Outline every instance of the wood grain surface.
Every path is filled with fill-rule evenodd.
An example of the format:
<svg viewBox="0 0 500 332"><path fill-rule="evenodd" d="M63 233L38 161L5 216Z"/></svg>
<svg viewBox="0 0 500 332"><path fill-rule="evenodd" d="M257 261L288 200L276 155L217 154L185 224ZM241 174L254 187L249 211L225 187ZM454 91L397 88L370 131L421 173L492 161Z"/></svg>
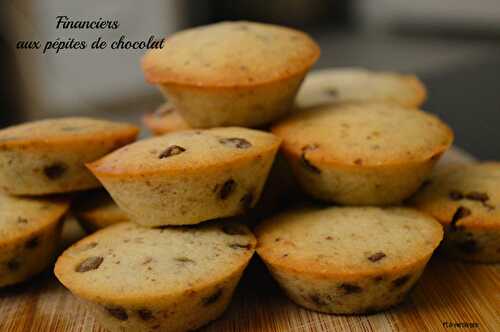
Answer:
<svg viewBox="0 0 500 332"><path fill-rule="evenodd" d="M292 332L305 331L458 331L465 330L500 331L500 265L490 265L470 264L448 260L438 254L432 258L421 279L404 303L386 312L365 316L341 316L321 314L303 309L290 302L271 278L258 257L254 257L237 290L233 301L225 314L219 319L206 326L203 331L218 332L241 331L288 331ZM0 289L0 332L43 331L104 331L94 319L84 304L76 298L60 284L49 271L30 281L16 286ZM82 232L72 218L65 224L64 237L67 244L82 236ZM462 323L477 324L475 328L445 327L445 323ZM467 160L453 154L451 161Z"/></svg>
<svg viewBox="0 0 500 332"><path fill-rule="evenodd" d="M455 328L445 329L442 323L477 323L480 331L500 331L500 266L458 263L438 256L433 258L418 284L403 304L383 313L366 316L337 316L317 313L300 308L289 301L266 272L261 262L255 257L237 290L235 297L228 310L221 318L213 322L202 330L211 332L242 331L371 331L419 331L464 330ZM28 283L5 289L0 292L0 331L5 332L38 331L104 331L90 314L85 305L59 284L51 274L45 274Z"/></svg>

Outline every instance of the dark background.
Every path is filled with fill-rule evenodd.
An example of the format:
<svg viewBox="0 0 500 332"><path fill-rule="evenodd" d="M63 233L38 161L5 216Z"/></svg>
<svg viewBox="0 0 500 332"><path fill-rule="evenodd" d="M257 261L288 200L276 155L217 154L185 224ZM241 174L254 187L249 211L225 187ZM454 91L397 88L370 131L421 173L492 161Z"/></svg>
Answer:
<svg viewBox="0 0 500 332"><path fill-rule="evenodd" d="M134 72L129 81L138 83L129 85L120 94L120 86L129 82L119 75L113 82L113 68L104 61L127 62L122 54L108 60L95 56L94 65L89 65L80 58L74 58L73 72L75 97L55 102L53 96L67 94L68 82L44 91L52 82L57 82L74 54L62 55L49 59L62 73L45 75L45 81L36 80L38 60L20 54L14 48L14 35L26 37L26 25L38 33L44 33L43 13L54 18L59 12L81 18L92 18L92 6L95 2L95 17L107 17L116 14L123 26L138 31L145 25L144 21L129 23L141 13L153 22L146 22L159 30L148 32L168 34L182 28L224 20L244 19L281 24L302 29L311 34L321 46L322 55L315 68L338 66L361 66L370 68L415 73L424 81L429 91L429 99L424 108L441 116L456 132L456 144L480 159L500 159L500 2L493 0L481 2L482 8L471 7L470 1L425 1L403 5L396 0L372 1L285 0L271 1L230 1L226 0L200 1L150 1L139 6L152 6L149 12L135 8L126 9L126 2L117 2L102 9L97 1L81 2L82 6L87 6L85 13L74 3L70 6L62 0L49 0L50 6L45 7L34 1L1 2L0 10L0 127L30 119L54 116L82 114L137 120L144 111L151 111L163 100L158 92L141 81L138 63L141 53L137 53L129 66L117 69L119 73ZM78 93L87 85L98 84L83 75L92 70L111 88L109 94L100 87L96 88L99 93ZM177 21L164 29L162 23L172 23L172 16ZM454 3L448 9L443 7L445 3Z"/></svg>

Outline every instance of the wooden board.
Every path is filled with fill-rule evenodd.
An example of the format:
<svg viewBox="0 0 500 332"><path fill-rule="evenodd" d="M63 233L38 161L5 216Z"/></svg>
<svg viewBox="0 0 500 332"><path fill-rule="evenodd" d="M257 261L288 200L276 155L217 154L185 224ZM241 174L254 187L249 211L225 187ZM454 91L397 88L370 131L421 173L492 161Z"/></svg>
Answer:
<svg viewBox="0 0 500 332"><path fill-rule="evenodd" d="M477 323L482 331L500 331L500 265L490 265L467 264L449 261L435 256L431 261L421 280L404 303L387 312L366 316L338 316L315 313L301 308L288 301L268 275L258 259L254 259L238 288L233 301L228 310L221 318L207 326L204 330L212 332L239 331L288 331L292 332L307 331L431 331L445 330L442 323ZM85 305L74 297L56 281L52 275L46 274L27 284L16 286L0 292L0 331L4 332L17 331L104 331L86 309Z"/></svg>
<svg viewBox="0 0 500 332"><path fill-rule="evenodd" d="M463 323L476 324L481 331L500 331L500 265L489 265L469 264L451 261L437 255L432 259L418 284L403 304L383 313L366 316L340 316L321 314L303 309L288 301L271 278L258 258L254 257L236 292L234 300L223 316L202 330L213 332L240 331L294 331L414 331L469 330L465 328L445 328L444 323ZM90 314L85 305L69 293L54 277L51 273L47 272L24 284L0 290L0 332L43 331L104 331ZM69 233L78 238L78 231L70 221ZM465 160L453 154L449 160Z"/></svg>

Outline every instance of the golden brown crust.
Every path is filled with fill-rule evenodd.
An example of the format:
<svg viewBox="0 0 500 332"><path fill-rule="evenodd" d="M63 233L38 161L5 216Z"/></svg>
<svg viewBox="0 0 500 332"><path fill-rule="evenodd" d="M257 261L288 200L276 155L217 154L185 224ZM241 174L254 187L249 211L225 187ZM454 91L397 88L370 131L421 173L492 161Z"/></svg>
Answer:
<svg viewBox="0 0 500 332"><path fill-rule="evenodd" d="M408 100L408 102L406 103L402 103L401 105L406 107L413 108L411 107L417 108L421 107L427 99L428 95L427 90L423 83L419 80L417 76L413 75L408 75L404 78L408 84L408 85L412 86L416 94L413 100Z"/></svg>
<svg viewBox="0 0 500 332"><path fill-rule="evenodd" d="M224 22L216 24L187 30L175 34L167 39L163 50L149 51L142 60L142 66L147 80L151 83L173 84L186 86L219 89L249 87L266 84L290 78L304 72L319 58L320 52L318 45L306 34L297 30L266 24L246 22ZM201 48L204 56L194 56ZM253 56L260 53L260 57Z"/></svg>
<svg viewBox="0 0 500 332"><path fill-rule="evenodd" d="M317 262L311 261L295 265L287 264L277 257L265 256L270 265L286 273L297 274L306 278L308 277L320 279L332 279L332 278L355 282L361 280L365 279L376 274L381 276L405 274L405 272L411 270L416 266L425 265L432 255L430 254L410 262L403 262L398 266L394 268L382 270L375 272L366 270L364 271L341 271L325 270L323 265L318 264ZM260 255L261 251L257 246L257 251Z"/></svg>
<svg viewBox="0 0 500 332"><path fill-rule="evenodd" d="M0 247L6 246L23 241L30 238L39 233L44 229L60 221L68 211L70 206L70 199L60 197L46 198L26 198L10 196L4 194L0 194L0 205L2 210L0 213L2 220L0 235ZM10 226L4 225L9 222Z"/></svg>
<svg viewBox="0 0 500 332"><path fill-rule="evenodd" d="M155 285L154 289L148 288L148 291L141 292L131 289L121 292L112 291L102 292L102 284L96 285L100 287L90 287L74 269L78 262L76 257L83 258L80 254L84 249L97 247L93 244L116 239L117 243L123 240L124 229L139 227L131 223L121 223L106 228L92 234L79 241L63 253L58 259L53 272L61 282L74 293L83 298L92 301L105 301L109 303L118 303L122 305L137 305L151 302L157 305L172 298L194 293L202 292L207 289L214 288L222 281L242 272L253 254L256 244L256 239L246 226L240 225L245 231L243 235L236 234L235 237L240 240L245 239L245 243L248 247L238 256L238 262L234 262L235 256L232 263L236 264L213 271L211 276L199 275L192 276L193 280L189 284L189 289L184 288L184 285L189 283L183 281L182 286L176 285L169 287ZM138 236L132 230L130 237ZM217 225L208 226L205 223L204 227L210 228ZM166 234L162 234L158 237L166 238ZM157 257L159 253L151 253L151 255ZM171 228L176 232L181 228ZM157 228L155 232L162 233ZM214 277L213 273L220 273ZM112 255L104 260L111 259ZM226 244L221 240L221 245ZM135 246L131 241L130 246ZM146 232L152 232L152 228ZM191 232L188 228L185 232ZM202 250L211 249L207 247ZM127 263L121 261L122 265ZM228 270L232 271L227 275ZM206 264L211 262L202 262Z"/></svg>
<svg viewBox="0 0 500 332"><path fill-rule="evenodd" d="M422 211L431 215L444 225L449 225L453 222L459 227L481 230L498 230L500 226L500 162L485 162L471 165L452 165L435 174L425 186L413 198L411 204Z"/></svg>
<svg viewBox="0 0 500 332"><path fill-rule="evenodd" d="M106 140L126 141L127 142L135 140L139 132L138 127L125 123L119 123L88 118L74 117L51 119L26 123L6 128L0 131L0 149L9 149L13 148L30 149L37 149L51 147L56 148L61 145L86 144L91 144Z"/></svg>
<svg viewBox="0 0 500 332"><path fill-rule="evenodd" d="M388 102L397 104L404 107L413 108L418 108L425 102L427 95L426 89L424 85L415 75L384 71L375 71L362 68L342 67L329 68L312 71L307 77L296 99L296 105L300 108L316 106L334 103L357 102Z"/></svg>
<svg viewBox="0 0 500 332"><path fill-rule="evenodd" d="M402 208L388 208L384 209L372 208L344 208L336 207L323 209L313 208L299 209L295 215L294 211L285 212L266 220L257 226L255 233L258 240L257 253L263 258L265 262L280 270L321 279L335 278L354 281L375 275L392 275L401 273L426 262L443 237L443 231L439 224L427 215L412 209ZM327 239L328 225L334 222L332 211L337 212L367 211L368 218L373 219L373 223L379 220L382 212L372 212L376 211L388 211L386 217L399 214L415 219L415 227L421 226L427 228L426 232L431 234L426 240L426 248L406 259L393 260L388 265L376 265L367 261L367 265L357 264L352 267L345 266L340 261L340 257L338 263L331 258L324 257L325 263L317 258L327 253L310 248L306 249L318 255L302 252L296 245L298 238L289 239L296 230L290 228L291 223L300 223L299 216L303 223L303 241L323 241L327 246L329 241L336 241L332 239ZM322 229L306 226L306 220L312 225L315 219L322 220L325 225ZM351 237L357 235L356 231L352 231ZM394 249L395 254L402 248ZM371 233L368 228L363 233ZM349 236L349 234L342 233L342 236ZM287 256L282 256L285 251Z"/></svg>
<svg viewBox="0 0 500 332"><path fill-rule="evenodd" d="M384 167L389 165L416 164L439 158L452 144L454 136L451 129L434 115L411 109L402 108L396 105L385 103L363 103L344 103L305 110L293 115L274 125L271 130L276 135L283 138L283 142L281 148L284 153L294 158L300 158L304 153L304 147L314 147L307 149L307 159L313 164L320 164L353 169L360 168L373 168ZM326 128L330 125L336 125L342 127L349 124L342 123L342 118L330 121L327 113L344 112L351 113L355 110L359 113L372 111L377 108L381 109L385 108L395 113L401 112L404 119L404 111L409 115L420 115L421 120L429 122L440 131L441 139L434 137L434 142L416 147L414 152L409 150L405 153L399 152L393 155L377 143L377 150L368 151L368 147L376 142L368 140L363 141L364 137L355 131L363 128L359 126L372 127L372 119L367 117L365 124L361 120L357 125L355 120L354 127L345 127L353 131L352 135L361 136L356 144L361 147L359 152L354 152L353 145L343 142L343 137L339 136L337 141L331 138L336 134L337 128L331 127L332 133L324 137L310 138L307 133L302 131L304 121L309 121L308 127L314 129L315 123ZM405 143L392 140L384 142L390 145ZM326 115L324 121L320 118L314 119L320 112ZM421 140L421 136L416 136L412 139L416 141ZM373 125L375 133L381 134ZM392 125L397 125L397 117ZM359 114L360 119L364 118L363 114ZM386 129L385 135L390 134Z"/></svg>
<svg viewBox="0 0 500 332"><path fill-rule="evenodd" d="M207 130L193 130L174 133L150 139L137 142L133 145L119 149L103 158L86 165L97 177L102 176L127 179L141 177L145 175L160 174L186 174L192 172L198 172L202 169L220 169L232 166L236 167L253 159L259 159L261 155L266 154L277 149L281 143L281 139L273 135L266 133L254 130L235 127L228 127L224 128L215 128ZM157 163L159 159L157 156L162 150L171 145L175 145L176 138L191 135L198 135L198 133L205 133L207 138L221 136L234 137L232 136L248 139L252 136L254 146L249 149L232 149L230 154L226 154L218 160L214 159L207 155L205 161L195 156L194 159L188 159L173 163ZM135 150L133 159L138 159L139 162L134 162L124 166L120 163L120 159L125 160L133 148ZM151 162L155 162L156 165L148 165L144 160L149 155L153 155ZM153 146L157 148L155 155L150 153ZM194 148L203 150L203 144L200 146L194 144Z"/></svg>

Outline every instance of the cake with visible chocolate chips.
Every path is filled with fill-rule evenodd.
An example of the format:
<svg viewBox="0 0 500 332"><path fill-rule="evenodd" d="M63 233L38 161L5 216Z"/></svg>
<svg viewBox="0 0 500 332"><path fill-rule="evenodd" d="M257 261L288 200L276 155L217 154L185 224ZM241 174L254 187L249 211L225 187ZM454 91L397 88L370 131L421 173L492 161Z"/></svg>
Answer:
<svg viewBox="0 0 500 332"><path fill-rule="evenodd" d="M413 199L412 203L419 209L435 217L445 227L445 239L442 246L445 252L451 256L464 260L473 262L496 263L500 262L500 162L487 162L478 164L450 166L446 169L435 174L431 179Z"/></svg>
<svg viewBox="0 0 500 332"><path fill-rule="evenodd" d="M272 132L283 139L282 150L303 190L312 196L325 201L348 205L390 205L400 203L414 193L430 174L434 165L453 142L453 134L449 127L432 114L387 103L341 103L303 110L287 118L273 126Z"/></svg>
<svg viewBox="0 0 500 332"><path fill-rule="evenodd" d="M43 120L21 124L0 130L0 188L12 195L39 195L69 192L99 187L99 182L86 168L84 164L98 159L112 151L135 140L139 130L132 125L88 118L76 117Z"/></svg>
<svg viewBox="0 0 500 332"><path fill-rule="evenodd" d="M361 68L332 68L330 69L317 70L310 73L305 80L296 98L296 105L300 107L309 107L322 105L331 103L368 101L379 102L390 102L398 104L405 107L414 108L420 107L426 101L426 89L422 82L414 75L403 74L392 72L374 71Z"/></svg>
<svg viewBox="0 0 500 332"><path fill-rule="evenodd" d="M57 246L62 227L62 220L69 207L69 202L61 199L45 199L21 198L0 194L0 287L11 285L22 282L39 273L50 265L56 257Z"/></svg>
<svg viewBox="0 0 500 332"><path fill-rule="evenodd" d="M351 314L371 313L383 310L400 302L418 280L433 252L443 237L442 226L432 218L415 210L406 208L346 207L332 207L326 208L304 207L299 209L286 212L266 220L256 228L256 234L258 242L257 252L280 285L291 300L306 308L324 313Z"/></svg>
<svg viewBox="0 0 500 332"><path fill-rule="evenodd" d="M305 33L288 28L267 24L239 21L241 22L224 22L190 29L176 33L168 38L162 49L148 51L141 64L146 78L150 83L158 85L189 125L195 128L225 126L261 127L284 115L291 109L295 97L305 75L318 58L320 53L318 45Z"/></svg>
<svg viewBox="0 0 500 332"><path fill-rule="evenodd" d="M176 132L137 142L114 152L88 166L106 188L120 208L126 212L133 221L149 226L195 224L212 219L242 214L255 205L259 198L281 140L270 133L250 129L234 127Z"/></svg>
<svg viewBox="0 0 500 332"><path fill-rule="evenodd" d="M235 288L254 251L256 240L247 227L235 222L231 223L219 223L211 222L194 227L145 228L133 223L122 223L108 227L93 234L78 242L63 253L58 260L55 267L55 275L72 293L88 302L102 326L111 331L182 331L193 330L217 318L223 313L231 299Z"/></svg>
<svg viewBox="0 0 500 332"><path fill-rule="evenodd" d="M130 221L126 213L118 207L109 194L103 189L97 189L92 191L83 193L77 198L73 204L72 210L78 221L87 232L93 232L102 228L104 228L116 223Z"/></svg>
<svg viewBox="0 0 500 332"><path fill-rule="evenodd" d="M161 135L166 133L178 131L183 130L192 129L186 122L175 108L169 103L165 103L154 112L146 114L142 117L142 121L147 128L155 135Z"/></svg>

